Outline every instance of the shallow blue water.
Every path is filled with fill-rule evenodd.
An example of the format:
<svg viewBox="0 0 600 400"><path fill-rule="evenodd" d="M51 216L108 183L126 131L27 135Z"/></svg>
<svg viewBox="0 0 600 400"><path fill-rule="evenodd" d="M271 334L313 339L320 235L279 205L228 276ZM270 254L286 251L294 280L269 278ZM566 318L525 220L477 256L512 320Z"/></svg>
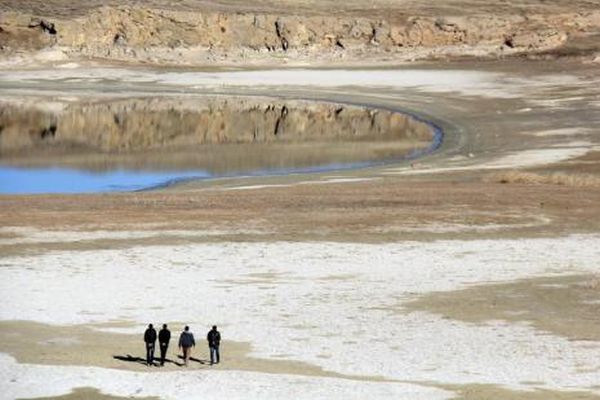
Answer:
<svg viewBox="0 0 600 400"><path fill-rule="evenodd" d="M214 174L204 170L155 171L133 170L115 170L103 172L96 172L58 167L36 168L23 168L0 166L0 194L20 194L93 193L138 191L165 187L179 182L222 177L238 177L285 175L299 173L315 173L381 166L394 162L419 158L434 151L441 143L441 131L436 127L436 135L433 142L428 148L417 150L399 159L345 163L335 163L302 167L236 172L224 174Z"/></svg>
<svg viewBox="0 0 600 400"><path fill-rule="evenodd" d="M163 172L147 171L117 170L106 172L94 172L63 168L26 168L0 167L0 194L31 194L54 193L91 193L98 192L131 191L160 186L179 180L198 179L211 177L206 171L173 171Z"/></svg>

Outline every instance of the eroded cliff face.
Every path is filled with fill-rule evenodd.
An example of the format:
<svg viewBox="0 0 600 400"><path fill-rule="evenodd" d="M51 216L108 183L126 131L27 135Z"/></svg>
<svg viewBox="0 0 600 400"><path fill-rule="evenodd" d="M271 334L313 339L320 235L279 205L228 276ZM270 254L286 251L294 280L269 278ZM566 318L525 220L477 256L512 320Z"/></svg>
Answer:
<svg viewBox="0 0 600 400"><path fill-rule="evenodd" d="M181 168L227 168L228 163L238 168L245 163L264 168L290 161L294 166L318 164L326 162L352 162L402 157L411 152L422 150L432 145L434 134L430 126L404 114L342 105L286 101L234 99L142 99L52 103L53 110L36 105L0 103L0 163L15 165L77 165L90 167L93 159L107 167L123 162L137 164L147 162L147 166L172 165ZM212 163L220 157L223 164L216 167ZM153 159L160 159L157 165Z"/></svg>
<svg viewBox="0 0 600 400"><path fill-rule="evenodd" d="M400 60L459 55L498 56L517 53L546 51L562 45L570 35L600 29L600 11L587 11L559 12L552 14L455 15L451 16L416 16L394 11L385 16L329 15L282 15L273 13L180 11L127 6L94 8L74 17L36 15L12 11L4 11L0 20L0 45L5 55L28 49L33 50L54 46L69 57L87 57L137 62L192 65L226 61L235 62L259 60L275 61L284 59L301 60L323 60L334 59L359 60L371 57Z"/></svg>

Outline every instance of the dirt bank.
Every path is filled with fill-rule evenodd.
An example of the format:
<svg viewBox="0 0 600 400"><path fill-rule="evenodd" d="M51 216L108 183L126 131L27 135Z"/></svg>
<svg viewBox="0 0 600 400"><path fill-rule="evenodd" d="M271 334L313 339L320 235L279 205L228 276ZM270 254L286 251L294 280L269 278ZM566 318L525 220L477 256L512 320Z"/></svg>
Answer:
<svg viewBox="0 0 600 400"><path fill-rule="evenodd" d="M557 49L571 37L597 32L600 26L600 14L591 2L579 1L567 6L557 2L532 1L519 5L468 3L444 1L428 7L411 2L370 2L368 7L358 2L343 6L329 2L289 2L286 7L263 2L251 5L231 1L212 4L200 1L189 1L174 6L164 1L147 2L143 7L125 1L103 6L97 1L76 6L57 0L44 5L34 2L0 2L0 54L5 58L15 58L25 63L24 52L53 49L37 59L46 61L87 58L140 63L191 65L306 62L310 63L400 61L422 59L471 56L496 58L516 54L533 54Z"/></svg>

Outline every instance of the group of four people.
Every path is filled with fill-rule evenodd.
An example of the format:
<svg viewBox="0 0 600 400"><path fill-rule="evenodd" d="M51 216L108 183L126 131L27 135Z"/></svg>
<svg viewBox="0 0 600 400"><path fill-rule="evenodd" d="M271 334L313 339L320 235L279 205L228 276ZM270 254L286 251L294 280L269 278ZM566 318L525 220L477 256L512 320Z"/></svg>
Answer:
<svg viewBox="0 0 600 400"><path fill-rule="evenodd" d="M168 329L167 324L164 324L158 335L152 324L149 324L144 334L144 341L146 345L146 359L147 365L153 365L155 346L158 337L160 352L160 365L164 367L164 364L171 337L171 333ZM217 330L217 326L213 326L207 335L207 339L209 347L211 365L220 362L220 354L219 349L221 338L220 332ZM191 350L195 345L195 341L193 333L189 331L189 326L185 326L184 331L180 334L178 346L183 353L184 365L188 366L188 361L191 355Z"/></svg>

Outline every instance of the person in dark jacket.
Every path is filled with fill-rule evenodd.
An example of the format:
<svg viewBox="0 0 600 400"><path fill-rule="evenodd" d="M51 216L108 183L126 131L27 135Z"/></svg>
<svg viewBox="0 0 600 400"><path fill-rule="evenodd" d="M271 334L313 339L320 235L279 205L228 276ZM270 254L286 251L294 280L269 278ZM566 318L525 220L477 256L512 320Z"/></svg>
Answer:
<svg viewBox="0 0 600 400"><path fill-rule="evenodd" d="M169 343L171 337L171 333L170 332L167 328L167 324L163 324L163 326L159 333L158 337L160 350L160 365L164 367L164 364Z"/></svg>
<svg viewBox="0 0 600 400"><path fill-rule="evenodd" d="M212 366L215 363L219 364L220 360L220 356L219 349L221 338L220 332L217 330L217 326L213 326L211 330L208 332L207 337L209 348L211 363Z"/></svg>
<svg viewBox="0 0 600 400"><path fill-rule="evenodd" d="M184 330L181 334L179 340L179 348L183 351L183 355L185 366L188 366L188 361L191 354L191 348L195 346L195 342L193 334L189 330L189 326L185 326Z"/></svg>
<svg viewBox="0 0 600 400"><path fill-rule="evenodd" d="M154 329L152 324L149 324L147 329L144 335L144 341L146 345L146 353L147 365L153 365L155 347L155 343L157 339L157 334L155 329Z"/></svg>

